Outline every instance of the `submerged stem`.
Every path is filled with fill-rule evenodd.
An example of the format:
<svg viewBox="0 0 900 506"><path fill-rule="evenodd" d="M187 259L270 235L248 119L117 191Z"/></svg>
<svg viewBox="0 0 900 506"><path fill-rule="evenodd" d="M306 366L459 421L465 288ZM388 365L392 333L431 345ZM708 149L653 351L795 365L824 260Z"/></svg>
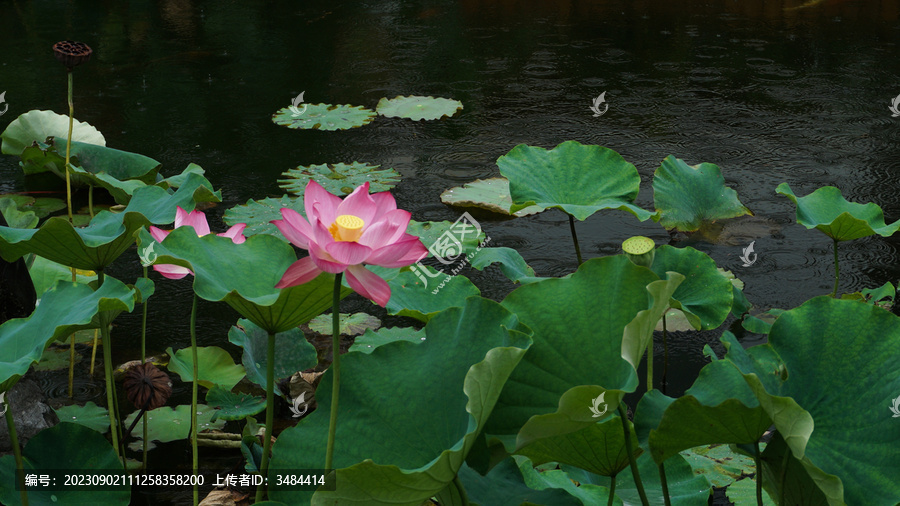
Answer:
<svg viewBox="0 0 900 506"><path fill-rule="evenodd" d="M633 478L643 506L650 506L645 492L642 483L634 455L634 451L631 439L631 434L627 424L627 415L620 402L618 408L619 416L622 422L625 439L626 450L632 472Z"/></svg>
<svg viewBox="0 0 900 506"><path fill-rule="evenodd" d="M196 317L198 297L194 293L190 319L190 333L193 368L192 396L191 413L191 431L190 436L192 451L192 472L195 477L198 473L197 418L197 412L199 372L196 335ZM193 488L193 505L197 506L199 502L199 493L196 479Z"/></svg>
<svg viewBox="0 0 900 506"><path fill-rule="evenodd" d="M12 410L9 404L9 400L5 400L6 407L5 415L11 444L15 459L17 470L24 470L24 465L15 426ZM24 473L16 472L19 481L21 502L24 506L28 506L28 502L27 491L25 487Z"/></svg>
<svg viewBox="0 0 900 506"><path fill-rule="evenodd" d="M326 472L332 470L335 439L338 411L339 390L340 382L340 348L339 309L342 273L337 273L335 276L332 311L333 316L332 335L332 353L333 357L332 368L332 394L329 429L327 441L325 468Z"/></svg>
<svg viewBox="0 0 900 506"><path fill-rule="evenodd" d="M261 475L266 479L271 449L271 441L273 433L274 415L274 373L275 351L275 334L269 332L267 346L266 395L267 406L266 413L266 420L263 445L263 454L260 469ZM264 486L260 485L257 489L256 494L256 502L262 501L263 497Z"/></svg>
<svg viewBox="0 0 900 506"><path fill-rule="evenodd" d="M573 240L579 267L583 262L582 256L575 228L574 217L568 214L571 233Z"/></svg>

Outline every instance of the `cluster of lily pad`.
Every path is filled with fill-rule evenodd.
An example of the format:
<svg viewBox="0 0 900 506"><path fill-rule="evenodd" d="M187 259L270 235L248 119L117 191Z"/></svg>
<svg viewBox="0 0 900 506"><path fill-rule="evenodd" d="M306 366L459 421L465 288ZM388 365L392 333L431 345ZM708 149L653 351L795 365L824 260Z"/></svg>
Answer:
<svg viewBox="0 0 900 506"><path fill-rule="evenodd" d="M95 274L74 283L65 275L41 291L41 303L30 317L0 325L0 392L9 390L53 342L85 328L101 330L108 389L108 406L65 407L63 422L34 436L21 455L25 469L64 467L122 468L122 441L116 432L138 417L139 409L120 421L109 364L112 319L152 296L155 284L145 276L127 284L104 274L106 267L134 246L145 265L172 265L191 271L195 297L229 304L243 316L226 338L243 349L240 365L220 346L169 351L168 371L207 389L205 404L150 409L144 440L175 441L205 429L222 429L225 420L247 420L239 440L248 471L322 468L322 456L332 452L336 490L299 491L269 486L270 504L522 504L706 504L714 485L742 504L897 504L900 494L893 481L900 473L900 454L890 449L900 437L900 421L891 414L892 399L900 394L900 319L874 303L894 295L890 286L844 297L818 296L791 310L770 311L768 320L752 317L741 283L706 254L691 247L650 246L629 253L582 260L575 271L560 278L541 278L513 248L479 246L483 235L460 242L476 270L495 264L516 288L501 301L488 300L466 276L454 275L436 295L431 281L406 268L367 266L390 287L387 313L417 319L417 325L365 329L341 360L340 404L336 404L335 366L326 371L314 395L318 406L270 442L272 395L288 396L277 381L317 365L316 351L298 328L331 308L335 343L356 319L339 324L339 300L352 292L332 273L301 277L300 285L279 285L298 259L290 243L307 243L279 220L316 225L309 187L341 195L388 189L401 180L398 173L359 163L300 167L281 182L294 196L250 202L225 211L226 225L243 224L244 243L182 225L163 238L151 235L150 226L174 223L178 207L187 212L221 198L196 165L169 179L158 175L158 163L142 174L122 175L116 161L137 158L87 141L73 150L72 172L107 190L122 208L98 213L81 229L60 216L38 220L34 201L9 201L0 205L12 227L0 227L0 256L9 261L32 255ZM635 205L641 181L636 168L611 149L568 141L552 149L519 145L497 161L501 177L446 191L441 199L455 206L475 206L519 217L555 208L567 213L572 227L601 210L617 209L681 232L749 213L712 163L692 166L670 155L653 175L654 211ZM768 334L768 343L745 349L731 332L722 332L725 356L699 349L711 359L682 397L670 397L656 388L652 367L654 330L675 313L692 330L715 330L732 314L749 330ZM838 241L894 233L900 224L887 225L878 206L847 203L836 188L824 188L798 199L786 184L777 188L797 204L797 221ZM51 112L30 112L3 132L3 152L19 156L26 171L60 169ZM0 502L19 505L13 457L0 458ZM427 246L452 230L453 222L410 222L407 230ZM128 504L129 492L76 492L79 503ZM233 391L243 377L266 390L268 399ZM60 492L29 494L32 505L76 499ZM267 410L264 443L259 443L257 413ZM321 114L356 116L339 108L325 107ZM646 353L648 374L643 383L637 372Z"/></svg>

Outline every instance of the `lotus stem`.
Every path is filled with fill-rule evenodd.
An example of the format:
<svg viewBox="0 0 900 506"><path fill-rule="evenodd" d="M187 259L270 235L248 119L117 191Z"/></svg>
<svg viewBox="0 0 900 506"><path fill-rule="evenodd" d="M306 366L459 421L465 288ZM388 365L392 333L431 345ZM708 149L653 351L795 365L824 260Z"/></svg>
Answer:
<svg viewBox="0 0 900 506"><path fill-rule="evenodd" d="M664 506L671 506L671 501L668 488L666 474L665 475L664 463L660 463L658 466L664 501Z"/></svg>
<svg viewBox="0 0 900 506"><path fill-rule="evenodd" d="M568 214L571 233L573 240L578 263L579 267L583 262L582 256L575 228L574 217Z"/></svg>
<svg viewBox="0 0 900 506"><path fill-rule="evenodd" d="M662 316L663 328L664 358L664 366L661 381L661 387L663 394L666 394L667 379L668 359L667 331L666 316L665 311Z"/></svg>
<svg viewBox="0 0 900 506"><path fill-rule="evenodd" d="M653 339L651 334L651 339L647 346L647 392L650 392L653 388L653 366L654 344Z"/></svg>
<svg viewBox="0 0 900 506"><path fill-rule="evenodd" d="M73 128L74 115L73 92L73 74L70 68L67 73L68 77L68 88L67 97L69 112L69 119L67 140L65 162L65 170L67 197L67 204L68 218L71 224L73 222L72 201L71 182L69 166L70 162L71 143Z"/></svg>
<svg viewBox="0 0 900 506"><path fill-rule="evenodd" d="M610 485L607 506L613 506L615 497L616 479L616 474L613 474L610 478Z"/></svg>
<svg viewBox="0 0 900 506"><path fill-rule="evenodd" d="M834 257L835 273L835 279L834 288L832 293L832 297L835 298L837 294L839 283L839 270L838 253L837 249L838 245L838 241L835 239L833 242Z"/></svg>
<svg viewBox="0 0 900 506"><path fill-rule="evenodd" d="M15 458L17 470L24 470L24 465L18 439L11 407L7 398L5 415L11 444ZM21 501L24 506L28 506L28 499L24 479L24 472L18 472L16 473L20 488L20 495Z"/></svg>
<svg viewBox="0 0 900 506"><path fill-rule="evenodd" d="M458 504L461 506L469 506L469 502L466 490L459 479L457 474L452 481L458 493L460 501Z"/></svg>
<svg viewBox="0 0 900 506"><path fill-rule="evenodd" d="M93 205L93 185L91 184L89 185L88 200L88 206L89 216L90 216L92 220L94 216Z"/></svg>
<svg viewBox="0 0 900 506"><path fill-rule="evenodd" d="M70 359L68 375L68 395L70 399L73 398L74 382L74 374L75 352L75 333L72 333L70 340Z"/></svg>
<svg viewBox="0 0 900 506"><path fill-rule="evenodd" d="M117 420L117 412L115 400L115 381L113 375L113 370L111 352L111 343L109 329L109 325L105 317L101 316L100 321L104 360L104 366L108 414L110 423L110 428L112 443L118 457L123 459L124 455L120 451L118 435L120 429ZM105 276L102 270L98 270L98 288L102 286Z"/></svg>
<svg viewBox="0 0 900 506"><path fill-rule="evenodd" d="M634 455L634 451L630 436L631 434L627 424L627 414L620 403L618 407L619 416L622 422L625 439L625 443L629 461L632 472L633 478L643 506L650 506L645 492L642 483L636 461Z"/></svg>
<svg viewBox="0 0 900 506"><path fill-rule="evenodd" d="M94 329L94 334L92 350L91 357L91 362L89 374L93 378L95 365L96 353L98 347L99 331L98 329Z"/></svg>
<svg viewBox="0 0 900 506"><path fill-rule="evenodd" d="M195 292L193 299L190 320L190 330L191 348L193 367L193 371L191 415L191 431L190 436L192 451L192 474L197 477L198 469L197 423L197 408L199 373L199 368L197 351L196 330L196 318L198 298ZM199 496L198 485L194 479L193 494L193 506L199 505Z"/></svg>
<svg viewBox="0 0 900 506"><path fill-rule="evenodd" d="M760 452L759 441L756 441L754 445L754 453L756 469L756 494L757 502L758 506L763 506L762 487L762 480L761 459Z"/></svg>
<svg viewBox="0 0 900 506"><path fill-rule="evenodd" d="M146 363L146 333L148 310L148 302L147 298L142 296L143 301L142 316L141 350L141 364ZM146 471L148 463L148 453L147 449L148 441L148 426L146 416L142 416L143 429L142 446L142 468ZM143 277L148 278L148 270L147 266L143 266Z"/></svg>
<svg viewBox="0 0 900 506"><path fill-rule="evenodd" d="M342 273L337 273L335 276L332 311L332 353L333 357L332 368L333 379L329 429L327 441L325 468L326 472L333 470L333 457L338 411L339 390L340 382L340 335L339 320L340 314L339 310Z"/></svg>
<svg viewBox="0 0 900 506"><path fill-rule="evenodd" d="M778 504L783 505L787 503L785 502L786 496L786 487L787 469L791 453L790 449L785 443L784 453L785 451L782 461L782 466L780 476L780 482L779 499Z"/></svg>
<svg viewBox="0 0 900 506"><path fill-rule="evenodd" d="M267 403L265 428L263 444L263 454L260 468L260 472L263 477L263 483L265 483L269 463L271 448L271 441L273 433L274 417L274 374L275 352L275 334L271 332L268 334L267 353L266 390L266 399ZM260 503L263 499L264 485L260 484L257 489L255 501Z"/></svg>

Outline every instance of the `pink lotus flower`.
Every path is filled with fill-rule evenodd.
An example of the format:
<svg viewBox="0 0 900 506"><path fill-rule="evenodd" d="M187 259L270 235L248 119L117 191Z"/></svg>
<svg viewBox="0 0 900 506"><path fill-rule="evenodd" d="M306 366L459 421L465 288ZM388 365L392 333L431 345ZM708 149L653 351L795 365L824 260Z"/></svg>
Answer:
<svg viewBox="0 0 900 506"><path fill-rule="evenodd" d="M198 210L192 211L190 214L179 206L176 211L175 228L186 226L193 227L198 236L202 236L210 234L209 226L204 213ZM156 264L152 267L163 276L170 279L180 279L189 274L193 275L193 272L186 268L180 266L168 264ZM247 224L238 224L231 227L225 232L216 235L230 238L236 244L241 244L247 239L242 233ZM162 242L171 231L160 229L154 226L149 226L150 235L158 242Z"/></svg>
<svg viewBox="0 0 900 506"><path fill-rule="evenodd" d="M397 209L393 196L386 191L369 195L369 182L357 188L343 200L329 193L319 184L310 180L304 192L306 219L299 213L289 208L281 208L283 219L271 221L294 246L308 250L310 255L295 262L286 271L276 288L284 288L309 282L322 272L337 273L346 272L348 282L352 289L381 306L385 306L390 298L390 288L384 280L364 267L363 263L389 268L397 268L410 265L427 255L427 250L418 238L406 232L411 216L408 211Z"/></svg>

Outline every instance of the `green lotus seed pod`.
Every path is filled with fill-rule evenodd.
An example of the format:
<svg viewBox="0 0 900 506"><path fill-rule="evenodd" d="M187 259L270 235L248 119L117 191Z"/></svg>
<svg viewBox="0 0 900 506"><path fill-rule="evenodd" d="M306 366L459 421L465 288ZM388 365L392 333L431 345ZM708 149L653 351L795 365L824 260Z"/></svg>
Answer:
<svg viewBox="0 0 900 506"><path fill-rule="evenodd" d="M650 268L654 260L655 254L655 244L653 240L647 237L641 236L635 236L625 240L622 244L622 250L634 264Z"/></svg>

